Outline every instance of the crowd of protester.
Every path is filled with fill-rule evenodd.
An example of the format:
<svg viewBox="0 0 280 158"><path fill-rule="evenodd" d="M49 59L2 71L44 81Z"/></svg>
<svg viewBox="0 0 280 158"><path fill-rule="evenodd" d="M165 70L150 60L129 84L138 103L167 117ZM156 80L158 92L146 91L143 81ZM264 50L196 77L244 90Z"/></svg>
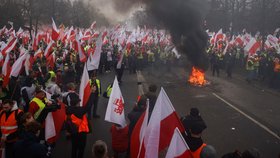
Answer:
<svg viewBox="0 0 280 158"><path fill-rule="evenodd" d="M84 151L86 146L87 134L91 132L90 119L101 117L97 114L98 102L100 96L109 97L112 89L111 83L103 94L101 90L101 82L98 78L100 74L109 73L112 71L116 72L120 85L122 81L123 70L127 69L130 74L136 73L136 70L142 70L144 66L148 65L155 68L160 65L168 65L177 59L176 54L172 49L172 44L165 42L143 42L147 38L143 36L140 41L129 42L125 45L118 44L114 44L112 36L109 36L109 43L104 36L99 68L89 72L91 81L90 84L90 96L88 101L84 106L80 106L82 98L80 98L78 90L85 62L81 60L79 52L61 39L54 42L49 55L45 56L49 52L43 52L50 46L48 41L41 39L35 47L31 39L26 42L24 38L17 35L17 43L10 52L2 53L6 43L8 43L15 34L1 29L1 64L2 72L0 82L0 89L1 111L0 115L1 137L1 151L5 153L6 158L38 158L51 157L53 148L55 148L55 143L45 139L45 131L46 119L49 113L61 110L65 112L64 128L67 136L71 139L72 148L71 155L72 158L80 158L84 157ZM113 124L110 130L112 135L112 147L114 158L122 156L129 157L130 151L130 137L134 127L146 107L146 100L150 99L149 110L151 115L157 96L157 85L150 85L147 93L138 100L136 105L127 117L130 123L127 127L123 128L117 124ZM206 145L202 139L202 133L207 127L199 113L198 109L192 108L189 114L181 119L187 133L184 137L194 157L209 158L216 157L216 150L210 145ZM247 63L250 59L247 60L241 48L232 48L225 54L219 53L219 50L209 49L213 74L219 75L219 69L225 67L230 78L233 66L236 63L242 64ZM279 84L275 75L272 64L275 60L275 53L271 52L265 53L258 53L253 62L259 62L258 65L254 63L254 78L259 77L261 80L270 79L272 86ZM95 158L104 158L109 157L109 152L106 143L100 140L95 142L92 148L92 156ZM13 64L22 57L22 52L28 54L29 58L24 61L21 65L25 65L29 60L29 65L21 67L17 76L7 74L5 68L9 67L14 69ZM242 153L236 152L225 155L223 158L227 158L231 156L246 158L258 158L260 154L256 151L247 150ZM97 39L83 41L81 47L85 53L95 48ZM149 36L160 36L159 33L150 32ZM42 49L41 56L37 54ZM248 82L254 79L248 77Z"/></svg>

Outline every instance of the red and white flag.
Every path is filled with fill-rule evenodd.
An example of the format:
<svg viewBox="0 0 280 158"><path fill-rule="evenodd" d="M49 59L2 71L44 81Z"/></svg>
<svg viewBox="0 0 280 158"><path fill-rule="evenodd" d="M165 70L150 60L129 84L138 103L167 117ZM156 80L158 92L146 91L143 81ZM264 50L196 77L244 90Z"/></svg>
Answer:
<svg viewBox="0 0 280 158"><path fill-rule="evenodd" d="M192 156L190 150L190 149L185 141L178 128L175 128L173 136L166 155L166 158L192 158Z"/></svg>
<svg viewBox="0 0 280 158"><path fill-rule="evenodd" d="M179 117L178 117L172 104L163 88L161 88L161 90L156 102L152 113L150 119L148 126L145 133L144 140L144 148L141 148L140 155L139 157L152 158L158 157L159 152L163 150L168 147L172 138L174 131L177 126L180 131L180 132L184 132L184 128L180 121Z"/></svg>
<svg viewBox="0 0 280 158"><path fill-rule="evenodd" d="M54 20L53 19L52 17L52 36L51 34L52 40L56 41L59 37L60 35L60 33L56 25Z"/></svg>
<svg viewBox="0 0 280 158"><path fill-rule="evenodd" d="M124 100L118 83L117 78L116 76L113 85L112 90L107 107L105 118L106 121L118 124L124 127L127 125L125 118L124 109Z"/></svg>
<svg viewBox="0 0 280 158"><path fill-rule="evenodd" d="M222 40L226 37L225 36L222 31L222 29L221 29L215 34L214 43L215 43L220 40Z"/></svg>
<svg viewBox="0 0 280 158"><path fill-rule="evenodd" d="M78 37L76 37L77 50L79 55L79 58L81 62L86 62L87 60L87 56L86 56L83 48L80 42Z"/></svg>
<svg viewBox="0 0 280 158"><path fill-rule="evenodd" d="M81 80L81 82L79 92L79 96L81 100L81 106L85 106L87 103L89 99L91 91L90 82L88 71L86 65L87 64L84 64L84 68L83 73Z"/></svg>
<svg viewBox="0 0 280 158"><path fill-rule="evenodd" d="M6 87L8 84L9 83L9 79L11 71L10 60L10 56L8 52L7 55L6 55L4 63L2 69L2 74L4 75L4 79L3 82L2 87Z"/></svg>
<svg viewBox="0 0 280 158"><path fill-rule="evenodd" d="M4 57L8 52L9 52L14 49L15 45L16 47L17 39L15 37L11 37L9 41L8 41L6 46L1 52Z"/></svg>
<svg viewBox="0 0 280 158"><path fill-rule="evenodd" d="M133 131L132 132L130 142L131 140L130 147L130 156L133 158L133 157L138 158L140 155L139 151L140 153L142 146L143 148L143 143L144 137L148 122L149 110L149 100L147 100L147 103L146 110L141 116L134 127Z"/></svg>
<svg viewBox="0 0 280 158"><path fill-rule="evenodd" d="M18 77L18 76L20 73L22 69L24 63L29 54L26 52L24 53L26 54L24 54L17 59L13 65L12 68L10 76Z"/></svg>
<svg viewBox="0 0 280 158"><path fill-rule="evenodd" d="M255 38L251 38L250 42L246 45L244 49L250 57L251 56L253 55L260 49L261 45L261 44L258 40L257 42Z"/></svg>
<svg viewBox="0 0 280 158"><path fill-rule="evenodd" d="M48 114L45 121L45 140L49 142L50 143L54 143L59 137L60 132L63 126L66 115L65 109L65 105L62 103L60 103L61 108L57 110L54 112L48 113ZM51 94L45 91L47 98L47 99L51 99Z"/></svg>
<svg viewBox="0 0 280 158"><path fill-rule="evenodd" d="M239 34L235 40L236 45L238 45L242 47L244 44L244 43L242 38Z"/></svg>
<svg viewBox="0 0 280 158"><path fill-rule="evenodd" d="M55 65L56 55L57 54L54 53L50 54L47 58L47 66L53 70Z"/></svg>
<svg viewBox="0 0 280 158"><path fill-rule="evenodd" d="M95 70L99 68L100 61L102 49L102 40L100 36L96 42L96 47L94 53L90 53L90 55L88 59L86 64L89 71L91 70Z"/></svg>
<svg viewBox="0 0 280 158"><path fill-rule="evenodd" d="M47 57L48 57L51 52L54 45L55 44L54 41L51 41L46 48L44 52L44 56Z"/></svg>
<svg viewBox="0 0 280 158"><path fill-rule="evenodd" d="M96 26L96 21L95 21L91 24L90 29L94 29Z"/></svg>

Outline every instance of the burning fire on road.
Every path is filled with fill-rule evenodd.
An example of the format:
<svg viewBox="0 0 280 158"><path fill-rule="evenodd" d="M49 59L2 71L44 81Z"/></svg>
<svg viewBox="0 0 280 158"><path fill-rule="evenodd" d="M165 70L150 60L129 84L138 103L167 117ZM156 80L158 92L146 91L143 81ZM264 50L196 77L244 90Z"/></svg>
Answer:
<svg viewBox="0 0 280 158"><path fill-rule="evenodd" d="M196 86L200 86L201 87L209 84L210 83L206 80L205 79L205 72L202 70L196 67L192 67L192 71L189 77L188 82L192 85Z"/></svg>

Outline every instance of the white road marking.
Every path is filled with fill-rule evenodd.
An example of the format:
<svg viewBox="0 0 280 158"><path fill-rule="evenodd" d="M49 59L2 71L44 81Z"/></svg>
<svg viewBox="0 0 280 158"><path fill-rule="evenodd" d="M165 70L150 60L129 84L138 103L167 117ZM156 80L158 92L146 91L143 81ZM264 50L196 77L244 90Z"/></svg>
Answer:
<svg viewBox="0 0 280 158"><path fill-rule="evenodd" d="M262 128L270 134L275 137L279 140L280 140L280 138L276 133L271 130L266 126L256 120L242 111L241 110L230 103L228 102L224 99L215 93L212 93L213 95L222 101L235 110L247 118L252 121L260 127Z"/></svg>

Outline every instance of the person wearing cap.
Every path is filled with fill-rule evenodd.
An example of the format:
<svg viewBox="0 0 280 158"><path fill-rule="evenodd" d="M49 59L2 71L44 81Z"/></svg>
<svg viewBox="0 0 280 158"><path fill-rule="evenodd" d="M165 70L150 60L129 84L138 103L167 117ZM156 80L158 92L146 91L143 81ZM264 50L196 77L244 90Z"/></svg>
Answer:
<svg viewBox="0 0 280 158"><path fill-rule="evenodd" d="M181 118L181 121L187 133L187 135L191 135L191 134L190 130L195 123L200 123L198 124L202 126L197 128L201 128L198 130L202 130L202 131L207 128L207 127L204 121L200 115L200 113L198 109L196 108L192 108L191 107L190 112L188 115Z"/></svg>
<svg viewBox="0 0 280 158"><path fill-rule="evenodd" d="M78 94L74 93L73 92L72 100L71 98L70 104L71 105L66 108L66 116L67 114L66 123L66 129L68 133L66 134L70 135L72 146L72 158L81 158L83 157L86 144L87 135L90 131L88 120L86 114L90 107L87 103L86 106L80 106L80 101L81 101Z"/></svg>
<svg viewBox="0 0 280 158"><path fill-rule="evenodd" d="M190 115L186 116L186 117L181 119L183 123L183 125L187 132L187 135L184 134L183 137L184 135L185 140L190 148L191 153L193 157L194 158L200 158L200 156L202 149L207 145L203 142L202 137L202 131L206 129L206 125L200 116L199 111L197 108L191 108Z"/></svg>
<svg viewBox="0 0 280 158"><path fill-rule="evenodd" d="M17 103L14 101L9 99L5 99L2 105L2 109L3 109L0 113L0 120L1 134L0 132L1 138L1 146L4 145L5 147L5 153L6 153L5 157L8 158L13 158L14 156L13 146L14 144L18 139L19 134L18 133L18 127L21 126L20 123L20 119L23 113L20 109L18 109Z"/></svg>

